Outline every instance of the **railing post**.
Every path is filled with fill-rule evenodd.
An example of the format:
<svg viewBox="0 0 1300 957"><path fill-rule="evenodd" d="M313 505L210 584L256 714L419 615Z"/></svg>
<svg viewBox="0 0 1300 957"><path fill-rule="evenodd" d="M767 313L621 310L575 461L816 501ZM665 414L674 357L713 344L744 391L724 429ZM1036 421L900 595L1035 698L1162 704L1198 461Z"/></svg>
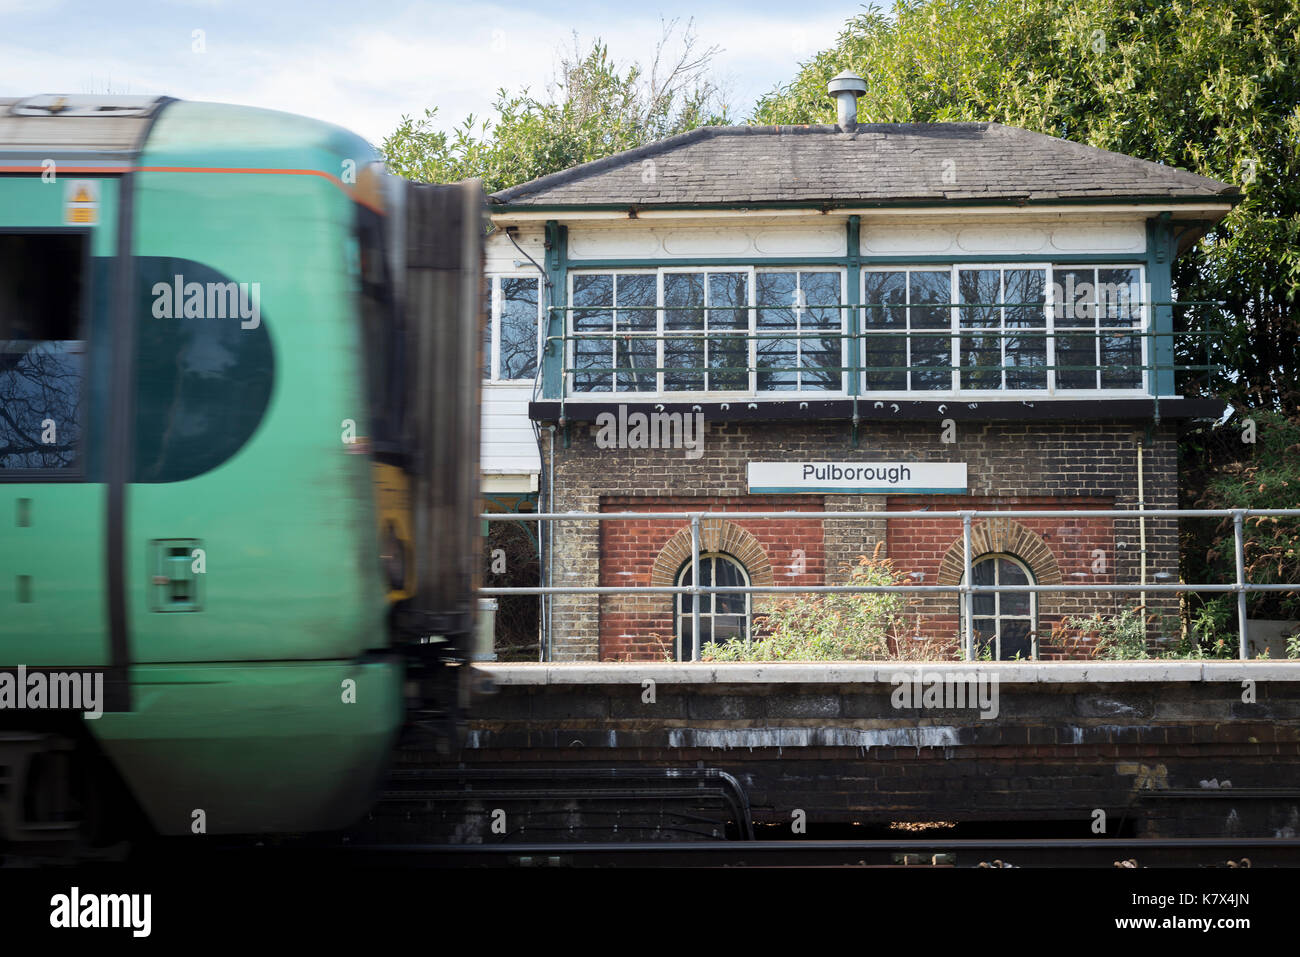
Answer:
<svg viewBox="0 0 1300 957"><path fill-rule="evenodd" d="M972 552L971 545L972 515L968 512L963 514L963 562L964 572L961 595L961 601L964 623L964 639L965 661L974 661L973 626L973 611L971 595L972 577Z"/></svg>
<svg viewBox="0 0 1300 957"><path fill-rule="evenodd" d="M700 657L700 541L700 514L692 514L691 520L692 574L692 644L691 661L698 661Z"/></svg>
<svg viewBox="0 0 1300 957"><path fill-rule="evenodd" d="M1244 543L1243 527L1244 523L1244 510L1234 509L1233 516L1235 547L1236 587L1239 633L1239 659L1243 660L1247 659L1247 608L1245 584Z"/></svg>

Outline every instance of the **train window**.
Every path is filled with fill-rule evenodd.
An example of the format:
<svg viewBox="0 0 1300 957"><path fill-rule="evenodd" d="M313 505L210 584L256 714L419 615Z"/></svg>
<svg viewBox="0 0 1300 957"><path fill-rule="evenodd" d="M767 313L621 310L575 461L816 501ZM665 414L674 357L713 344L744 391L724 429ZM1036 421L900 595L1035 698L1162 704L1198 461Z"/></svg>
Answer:
<svg viewBox="0 0 1300 957"><path fill-rule="evenodd" d="M972 594L973 622L977 657L988 656L995 660L1031 659L1035 656L1034 639L1036 612L1036 595L1030 591ZM1014 557L1006 555L987 555L976 559L972 567L974 585L1031 585L1035 581L1026 566Z"/></svg>
<svg viewBox="0 0 1300 957"><path fill-rule="evenodd" d="M86 337L83 310L85 282L85 234L49 231L34 233L0 233L0 470L47 471L64 475L80 470L79 450L83 411L83 381L86 371Z"/></svg>
<svg viewBox="0 0 1300 957"><path fill-rule="evenodd" d="M178 258L138 256L135 265L141 300L136 312L135 410L133 482L155 483L180 481L205 473L232 458L256 431L269 405L275 373L274 354L268 328L276 319L244 277L230 277L196 261ZM175 291L178 285L203 291L203 311L209 318L184 318L176 304L190 295ZM241 317L257 303L256 324Z"/></svg>
<svg viewBox="0 0 1300 957"><path fill-rule="evenodd" d="M700 647L711 642L722 644L734 638L748 640L750 632L751 602L749 593L704 594L700 598ZM723 553L700 556L701 585L707 586L732 587L749 586L749 577L744 567L731 556ZM693 605L692 596L680 593L677 597L678 641L678 660L689 661L694 659L693 632ZM692 564L688 561L678 573L678 585L684 587L693 583Z"/></svg>

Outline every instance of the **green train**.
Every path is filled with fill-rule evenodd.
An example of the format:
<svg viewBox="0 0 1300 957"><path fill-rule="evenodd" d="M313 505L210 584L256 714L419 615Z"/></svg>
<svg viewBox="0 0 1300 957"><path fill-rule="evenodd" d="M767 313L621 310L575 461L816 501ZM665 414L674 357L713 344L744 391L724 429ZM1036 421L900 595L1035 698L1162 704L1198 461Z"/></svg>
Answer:
<svg viewBox="0 0 1300 957"><path fill-rule="evenodd" d="M342 828L365 812L402 727L426 728L446 745L464 702L475 631L484 200L479 184L417 185L390 176L365 140L323 122L259 109L149 97L39 97L0 100L0 841L11 847L104 843L131 817L161 835L299 832Z"/></svg>

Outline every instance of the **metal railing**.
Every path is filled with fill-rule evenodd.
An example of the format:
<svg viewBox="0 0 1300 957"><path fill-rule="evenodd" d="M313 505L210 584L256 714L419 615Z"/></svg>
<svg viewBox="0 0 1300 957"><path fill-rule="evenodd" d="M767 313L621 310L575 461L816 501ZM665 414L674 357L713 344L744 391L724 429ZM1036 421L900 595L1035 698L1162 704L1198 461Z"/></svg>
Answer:
<svg viewBox="0 0 1300 957"><path fill-rule="evenodd" d="M664 396L677 392L716 392L721 395L761 393L787 397L790 389L750 388L749 375L850 376L847 394L868 396L901 392L918 395L1000 391L1048 392L1050 374L1055 388L1066 392L1099 388L1060 384L1057 373L1093 374L1095 384L1106 373L1137 378L1135 385L1100 385L1101 389L1154 391L1144 374L1205 373L1207 391L1220 366L1211 361L1210 347L1218 333L1210 321L1201 329L1153 330L1149 318L1132 318L1129 325L1105 326L1099 317L1090 325L1049 325L1046 316L1055 306L1040 301L1029 303L932 303L905 305L896 303L715 306L623 306L592 304L547 307L548 313L563 313L560 334L545 336L543 353L557 345L562 358L560 398L597 393ZM570 343L611 340L610 354L614 360L613 339L628 345L638 341L660 344L703 342L732 354L761 341L801 343L806 340L847 343L848 365L808 363L803 355L788 357L788 364L759 364L756 349L742 365L711 364L700 349L699 365L637 365L571 365ZM741 328L705 328L704 314L814 313L818 311L853 310L854 329L846 331L842 327L777 329ZM953 346L947 362L868 365L862 361L874 337L893 337L901 347L914 340L947 339ZM1109 340L1131 338L1144 356L1136 362L1051 363L1060 340ZM958 318L939 328L870 328L862 321L875 310L908 311L956 311ZM981 343L974 351L997 351L1001 360L1003 340L1043 340L1041 359L1009 363L961 362L971 342ZM1014 328L991 328L968 322L968 310L1044 309L1043 322ZM698 318L698 328L670 329L656 319L654 328L613 328L617 313L662 313L668 316L682 312ZM1153 310L1221 307L1222 303L1203 301L1160 301L1132 304L1129 308L1146 317ZM955 376L957 387L917 387L906 383L908 374ZM1204 346L1204 362L1177 362L1179 340ZM902 387L879 388L861 381L863 375L904 376ZM573 329L574 313L595 315L611 329ZM1003 386L1003 375L1042 375L1043 385ZM667 376L698 377L699 389L668 388ZM801 393L837 394L845 391L842 384L794 389ZM577 377L608 377L611 381L580 389L573 380ZM1168 356L1162 360L1154 343L1168 338ZM732 384L704 387L706 375ZM996 379L996 384L967 384L969 378ZM654 388L640 387L647 377L654 378ZM738 376L746 377L743 386L734 383ZM659 374L666 376L661 390Z"/></svg>
<svg viewBox="0 0 1300 957"><path fill-rule="evenodd" d="M1239 638L1238 659L1247 660L1247 593L1300 591L1300 584L1256 583L1245 581L1245 520L1252 517L1300 519L1300 508L1283 509L1090 509L847 511L793 511L484 513L479 517L488 521L540 522L594 522L640 520L687 522L691 530L691 585L666 586L551 586L485 587L478 591L483 596L526 595L691 595L692 660L700 660L700 596L724 594L843 594L866 593L905 594L958 593L964 631L962 644L965 661L975 661L972 600L975 595L1007 593L1125 593L1149 594L1207 592L1236 593ZM863 521L961 519L964 575L958 585L758 585L732 586L700 585L701 525L707 520L763 520L853 519ZM972 526L978 519L1044 519L1085 518L1138 519L1233 518L1235 554L1235 580L1230 583L1133 583L972 585L973 560L984 556L972 554Z"/></svg>

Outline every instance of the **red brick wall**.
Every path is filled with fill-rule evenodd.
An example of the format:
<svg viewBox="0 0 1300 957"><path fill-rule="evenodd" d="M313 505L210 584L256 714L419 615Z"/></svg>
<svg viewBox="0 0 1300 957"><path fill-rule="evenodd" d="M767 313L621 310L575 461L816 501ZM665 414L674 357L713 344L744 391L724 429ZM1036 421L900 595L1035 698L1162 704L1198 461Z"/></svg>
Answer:
<svg viewBox="0 0 1300 957"><path fill-rule="evenodd" d="M674 595L602 596L600 602L600 659L619 661L663 661L674 649ZM650 519L602 522L600 532L600 585L611 587L649 587L654 563L671 537L690 522ZM819 520L739 519L733 522L753 535L769 560L776 585L818 585L826 583L823 525ZM822 511L826 507L820 496L744 496L704 497L640 496L601 496L600 512L712 511ZM797 550L803 550L803 574L792 574ZM754 609L761 608L762 598L754 595Z"/></svg>
<svg viewBox="0 0 1300 957"><path fill-rule="evenodd" d="M1056 560L1064 584L1115 583L1116 543L1113 518L1022 518L1015 521L1041 537ZM963 537L960 517L896 521L888 523L888 554L904 572L924 574L917 584L936 584L941 561L951 546ZM1097 612L1099 603L1114 603L1105 593L1038 594L1037 627L1040 659L1085 658L1092 654L1091 641L1057 631L1056 626L1063 617ZM1052 497L908 496L888 496L888 511L930 510L1019 510L1114 509L1113 500L1103 497L1056 498ZM921 615L921 634L941 639L956 635L960 627L959 596L938 594L920 598L913 612ZM1106 572L1094 572L1094 549L1105 553Z"/></svg>

